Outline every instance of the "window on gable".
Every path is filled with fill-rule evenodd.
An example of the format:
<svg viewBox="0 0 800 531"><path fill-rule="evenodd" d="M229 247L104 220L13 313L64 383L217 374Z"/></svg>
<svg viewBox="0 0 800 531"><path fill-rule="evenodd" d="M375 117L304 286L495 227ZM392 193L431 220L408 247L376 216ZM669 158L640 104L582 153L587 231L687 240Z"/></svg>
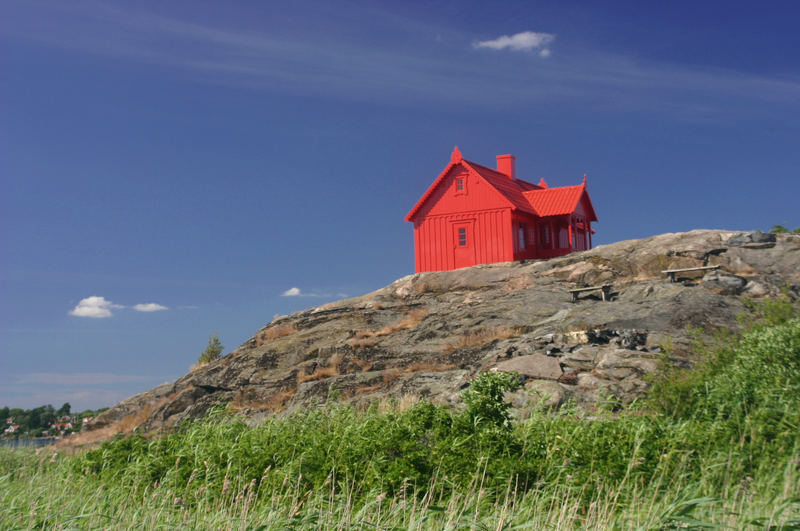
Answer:
<svg viewBox="0 0 800 531"><path fill-rule="evenodd" d="M463 247L467 245L467 239L466 228L462 227L458 229L458 245Z"/></svg>
<svg viewBox="0 0 800 531"><path fill-rule="evenodd" d="M456 191L460 191L459 192L464 190L464 179L462 178L457 178L456 181Z"/></svg>

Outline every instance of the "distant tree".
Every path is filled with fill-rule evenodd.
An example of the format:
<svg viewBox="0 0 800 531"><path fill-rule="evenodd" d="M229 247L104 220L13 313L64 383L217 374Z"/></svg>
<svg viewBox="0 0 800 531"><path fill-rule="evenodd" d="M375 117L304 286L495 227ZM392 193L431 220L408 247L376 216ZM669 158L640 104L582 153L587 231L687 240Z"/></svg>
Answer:
<svg viewBox="0 0 800 531"><path fill-rule="evenodd" d="M792 233L796 234L800 234L800 227L796 227L798 228L793 229Z"/></svg>
<svg viewBox="0 0 800 531"><path fill-rule="evenodd" d="M56 411L55 415L59 417L64 416L69 416L71 411L71 407L70 403L66 402Z"/></svg>
<svg viewBox="0 0 800 531"><path fill-rule="evenodd" d="M198 363L208 363L220 358L224 348L220 341L217 333L209 336L208 345L198 358Z"/></svg>
<svg viewBox="0 0 800 531"><path fill-rule="evenodd" d="M785 233L789 232L787 228L784 226L779 224L774 226L770 229L770 233L779 234Z"/></svg>

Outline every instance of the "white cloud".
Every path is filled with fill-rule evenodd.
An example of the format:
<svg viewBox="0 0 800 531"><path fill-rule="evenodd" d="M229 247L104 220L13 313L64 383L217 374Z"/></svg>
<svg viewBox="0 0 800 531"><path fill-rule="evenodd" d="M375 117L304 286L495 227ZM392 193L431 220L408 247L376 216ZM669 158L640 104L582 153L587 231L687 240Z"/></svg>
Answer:
<svg viewBox="0 0 800 531"><path fill-rule="evenodd" d="M540 32L526 31L509 36L504 35L492 40L473 42L473 48L487 48L495 50L499 50L510 49L514 51L524 51L528 52L534 49L542 49L540 55L546 57L550 55L550 51L547 46L555 40L556 36L552 34Z"/></svg>
<svg viewBox="0 0 800 531"><path fill-rule="evenodd" d="M144 312L152 312L166 310L168 309L168 307L155 303L146 303L142 304L137 304L132 307L135 311Z"/></svg>
<svg viewBox="0 0 800 531"><path fill-rule="evenodd" d="M329 292L325 292L313 291L309 293L301 291L301 289L297 287L292 287L282 293L281 292L281 296L286 297L320 298L333 298L337 297L342 298L349 296L347 294L342 292L333 294Z"/></svg>
<svg viewBox="0 0 800 531"><path fill-rule="evenodd" d="M787 74L768 76L750 71L655 62L634 54L611 53L594 44L572 43L570 50L560 50L558 61L538 61L535 70L511 65L494 65L503 82L498 84L496 76L475 76L474 58L460 57L461 61L427 48L430 53L417 53L391 44L371 47L366 54L362 42L326 41L264 30L256 31L199 24L130 8L111 7L109 3L43 1L18 3L27 8L19 20L25 23L0 25L1 37L35 42L63 49L175 69L195 82L236 86L251 89L320 95L352 101L389 101L393 105L418 107L421 103L462 110L465 104L475 108L491 106L501 98L516 113L559 104L599 112L614 110L665 114L671 119L703 122L758 117L782 117L800 107L800 80ZM459 54L473 54L473 48L522 50L548 58L556 35L528 31L476 43ZM470 34L404 18L403 25L412 35L443 35L443 43L464 42ZM60 24L49 24L57 8ZM494 57L477 57L489 67ZM393 18L387 27L396 28ZM385 12L376 8L372 14Z"/></svg>
<svg viewBox="0 0 800 531"><path fill-rule="evenodd" d="M100 296L91 296L81 300L74 309L69 312L69 315L81 317L100 318L107 318L113 316L111 309L121 308L125 307L113 303Z"/></svg>

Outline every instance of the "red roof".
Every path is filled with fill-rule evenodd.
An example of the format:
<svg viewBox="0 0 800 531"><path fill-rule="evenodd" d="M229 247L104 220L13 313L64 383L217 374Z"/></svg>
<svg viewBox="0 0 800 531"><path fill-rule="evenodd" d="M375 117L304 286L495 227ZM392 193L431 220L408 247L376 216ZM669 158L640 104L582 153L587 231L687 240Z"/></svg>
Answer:
<svg viewBox="0 0 800 531"><path fill-rule="evenodd" d="M534 210L536 214L542 217L547 216L551 216L564 215L573 213L582 197L586 192L586 183L576 186L570 186L528 191L524 192L525 198ZM593 206L587 194L588 209L587 218L591 221L596 221L597 219Z"/></svg>
<svg viewBox="0 0 800 531"><path fill-rule="evenodd" d="M511 202L514 208L533 213L531 206L523 194L527 191L539 189L539 187L531 183L518 179L511 179L507 176L496 171L471 161L463 160L464 164L477 173L507 199Z"/></svg>
<svg viewBox="0 0 800 531"><path fill-rule="evenodd" d="M586 190L586 183L576 186L550 188L544 187L519 179L511 179L506 175L477 163L463 159L456 148L450 163L433 183L408 214L405 220L410 221L455 165L462 164L471 172L479 176L494 188L509 202L511 207L516 210L521 210L541 217L570 214L574 211ZM587 193L588 210L587 216L590 221L596 221L597 217Z"/></svg>

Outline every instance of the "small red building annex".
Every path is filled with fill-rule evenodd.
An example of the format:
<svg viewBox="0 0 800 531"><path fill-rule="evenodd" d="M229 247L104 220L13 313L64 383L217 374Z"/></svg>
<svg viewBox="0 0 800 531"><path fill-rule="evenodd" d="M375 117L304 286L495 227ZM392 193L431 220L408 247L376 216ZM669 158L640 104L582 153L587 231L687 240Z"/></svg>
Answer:
<svg viewBox="0 0 800 531"><path fill-rule="evenodd" d="M456 146L447 166L404 219L414 223L416 272L450 270L485 263L552 257L592 248L592 224L597 218L586 188L586 178L581 185L549 188L543 178L537 185L518 179L515 174L515 157L511 155L497 155L497 170L464 159Z"/></svg>

